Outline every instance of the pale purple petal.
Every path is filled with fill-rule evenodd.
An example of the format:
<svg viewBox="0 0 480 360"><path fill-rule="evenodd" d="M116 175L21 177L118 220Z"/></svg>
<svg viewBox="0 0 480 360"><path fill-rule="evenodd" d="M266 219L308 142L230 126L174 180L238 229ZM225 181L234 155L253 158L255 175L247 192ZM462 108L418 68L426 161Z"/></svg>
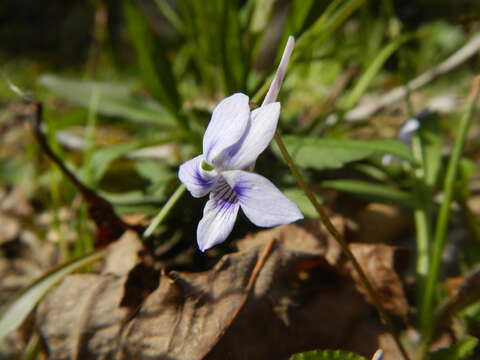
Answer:
<svg viewBox="0 0 480 360"><path fill-rule="evenodd" d="M286 71L288 65L289 59L293 50L295 43L294 39L291 35L288 39L286 46L276 73L274 78L266 95L262 104L262 106L273 102L277 99L278 94L281 88Z"/></svg>
<svg viewBox="0 0 480 360"><path fill-rule="evenodd" d="M233 228L239 209L239 203L233 190L222 178L217 184L211 194L210 198L205 207L203 217L199 223L197 230L197 242L201 251L205 251L214 246L226 240Z"/></svg>
<svg viewBox="0 0 480 360"><path fill-rule="evenodd" d="M249 97L241 93L237 93L226 98L219 103L214 110L209 124L203 138L203 151L207 162L211 165L221 167L222 153L228 148L239 141L243 136L248 125L250 113L249 102Z"/></svg>
<svg viewBox="0 0 480 360"><path fill-rule="evenodd" d="M276 102L261 107L251 112L251 119L244 138L239 143L235 145L233 153L224 162L228 169L243 169L255 162L258 156L263 152L270 142L274 135L277 125L280 112L280 103Z"/></svg>
<svg viewBox="0 0 480 360"><path fill-rule="evenodd" d="M196 157L184 163L180 166L178 176L180 180L194 197L202 197L209 193L217 182L218 174L215 170L209 171L202 169L201 164L204 158L203 154Z"/></svg>
<svg viewBox="0 0 480 360"><path fill-rule="evenodd" d="M237 170L222 172L222 176L234 190L241 207L246 215L255 225L263 227L270 227L282 224L292 223L304 217L296 205L287 198L268 180L265 177L249 172Z"/></svg>

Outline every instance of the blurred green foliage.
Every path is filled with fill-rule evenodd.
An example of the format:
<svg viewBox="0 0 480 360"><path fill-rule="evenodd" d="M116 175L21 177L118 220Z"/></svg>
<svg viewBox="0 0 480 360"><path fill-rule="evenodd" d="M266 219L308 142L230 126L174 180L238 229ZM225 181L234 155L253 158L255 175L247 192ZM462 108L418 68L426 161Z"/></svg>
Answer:
<svg viewBox="0 0 480 360"><path fill-rule="evenodd" d="M45 130L51 145L72 171L91 187L107 198L121 214L139 213L151 217L166 202L178 184L176 176L178 165L201 151L201 137L215 103L231 93L244 91L258 105L263 97L288 36L295 35L297 44L280 97L282 104L281 128L288 148L312 185L319 188L318 196L326 201L323 190L327 188L354 195L366 201L379 201L398 205L406 209L424 209L429 221L435 216L439 203L434 197L440 192L448 157L443 150L451 139L456 111L424 121L413 144L404 144L393 138L402 121L423 109L409 95L401 104L406 111L397 108L385 117L380 127L395 131L382 132L374 122L350 123L343 116L368 97L375 99L394 87L402 85L430 69L463 46L479 27L478 20L462 21L450 14L437 14L441 9L430 12L431 4L427 1L402 2L398 1L337 0L327 1L301 0L147 0L97 1L78 3L72 10L33 7L49 24L58 21L58 29L66 29L63 22L78 16L66 33L73 38L64 39L61 34L50 34L43 54L40 45L31 47L31 53L15 44L6 46L0 53L3 77L24 91L32 91L45 105ZM54 166L46 162L28 133L23 131L20 142L6 138L0 154L0 186L20 186L38 206L38 211L57 210L74 202L76 191ZM201 213L199 201L185 196L156 235L162 240L177 234L181 235L180 250L194 246L195 228ZM258 160L257 169L278 184L300 207L307 217L316 217L313 208L297 188L274 147ZM477 246L480 239L480 225L468 211L468 183L474 178L478 147L464 155L455 193L460 209L455 215L470 219L466 226ZM477 65L472 61L463 65L425 90L424 98L445 92L463 96ZM76 244L58 242L66 257L88 253L92 246L85 208L80 207L70 224L78 233ZM14 111L6 106L18 98L4 80L0 86L0 101L5 108L0 118L1 130L17 126ZM467 245L462 251L462 271L469 269L480 260L480 254L469 250ZM231 238L239 237L255 228L241 220ZM392 154L403 159L384 165L380 160L382 154ZM2 3L0 12L20 10L11 4ZM467 19L475 14L475 5L461 15ZM45 27L45 23L31 24L31 32ZM468 339L457 348L465 349L474 343ZM56 218L53 225L61 234L60 219ZM202 266L210 260L196 260ZM75 49L68 48L68 40Z"/></svg>

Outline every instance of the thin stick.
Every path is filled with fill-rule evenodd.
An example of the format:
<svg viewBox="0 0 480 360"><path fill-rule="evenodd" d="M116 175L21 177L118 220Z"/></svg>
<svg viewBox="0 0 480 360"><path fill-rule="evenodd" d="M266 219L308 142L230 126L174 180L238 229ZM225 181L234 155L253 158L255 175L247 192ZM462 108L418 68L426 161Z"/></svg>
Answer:
<svg viewBox="0 0 480 360"><path fill-rule="evenodd" d="M341 247L343 251L354 267L371 298L379 314L381 320L387 327L404 358L404 359L409 360L409 357L399 338L391 320L381 304L378 296L372 284L349 248L348 245L343 237L337 230L330 220L326 212L317 200L315 196L306 183L298 168L296 166L284 144L278 131L277 131L274 137L276 142L294 177L298 184L302 189L316 210L322 222Z"/></svg>
<svg viewBox="0 0 480 360"><path fill-rule="evenodd" d="M257 278L260 271L263 267L266 261L272 250L275 239L273 239L269 241L269 242L265 247L257 261L257 262L251 274L246 288L247 294L249 294L252 290Z"/></svg>
<svg viewBox="0 0 480 360"><path fill-rule="evenodd" d="M111 203L99 195L92 189L81 182L73 172L69 169L55 152L51 148L42 130L43 124L43 108L41 103L34 102L31 100L27 100L27 104L31 107L31 115L33 118L33 129L38 143L44 154L54 163L58 166L62 173L76 188L82 196L83 200L87 203L89 215L95 223L97 227L97 235L95 241L95 247L100 249L119 238L129 226L117 215Z"/></svg>
<svg viewBox="0 0 480 360"><path fill-rule="evenodd" d="M477 34L466 44L456 52L438 65L422 74L409 82L404 86L400 86L391 90L374 102L359 105L345 114L345 120L353 122L367 119L381 109L387 106L402 100L408 93L419 89L432 81L438 77L452 70L477 53L480 49L480 34Z"/></svg>

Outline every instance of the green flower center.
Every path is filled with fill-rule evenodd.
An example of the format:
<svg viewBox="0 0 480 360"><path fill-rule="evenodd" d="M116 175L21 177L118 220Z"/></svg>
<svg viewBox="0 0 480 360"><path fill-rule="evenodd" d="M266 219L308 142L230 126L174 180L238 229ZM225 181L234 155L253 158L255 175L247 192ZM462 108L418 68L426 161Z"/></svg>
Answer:
<svg viewBox="0 0 480 360"><path fill-rule="evenodd" d="M214 167L204 161L202 161L201 164L201 168L206 171L210 171L215 169Z"/></svg>

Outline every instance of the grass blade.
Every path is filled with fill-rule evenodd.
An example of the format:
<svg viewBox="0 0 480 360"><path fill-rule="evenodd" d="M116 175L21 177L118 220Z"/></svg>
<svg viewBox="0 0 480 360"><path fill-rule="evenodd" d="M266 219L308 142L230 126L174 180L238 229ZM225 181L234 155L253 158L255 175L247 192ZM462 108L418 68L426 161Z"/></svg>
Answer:
<svg viewBox="0 0 480 360"><path fill-rule="evenodd" d="M87 264L100 259L105 256L107 250L100 250L70 260L52 269L33 283L26 289L22 293L18 298L14 300L0 318L0 342L10 333L18 328L28 316L35 307L47 292L61 280L70 273L81 268Z"/></svg>
<svg viewBox="0 0 480 360"><path fill-rule="evenodd" d="M447 167L443 190L444 198L441 204L435 230L432 257L424 294L420 309L420 326L422 331L424 346L428 345L428 342L431 341L432 331L435 327L433 321L433 312L435 301L435 291L438 280L442 256L444 248L446 235L453 197L454 187L460 161L471 120L474 114L478 97L480 92L480 75L474 79L466 109L460 121L453 148Z"/></svg>
<svg viewBox="0 0 480 360"><path fill-rule="evenodd" d="M167 0L154 0L155 3L160 11L163 15L175 29L178 33L183 34L184 32L184 24L182 20L176 12L172 7Z"/></svg>
<svg viewBox="0 0 480 360"><path fill-rule="evenodd" d="M246 67L247 61L245 56L246 52L243 47L242 38L242 32L240 18L237 1L225 1L223 4L224 7L222 17L224 36L220 37L220 39L222 46L222 65L224 73L225 84L227 88L228 93L232 93L240 91L246 91L246 75L247 71Z"/></svg>
<svg viewBox="0 0 480 360"><path fill-rule="evenodd" d="M375 58L362 75L354 87L349 94L342 103L341 106L345 111L351 109L365 92L372 81L383 65L390 56L403 44L411 38L411 36L400 36L382 49Z"/></svg>
<svg viewBox="0 0 480 360"><path fill-rule="evenodd" d="M130 39L136 52L138 62L141 76L144 84L151 94L156 99L169 110L171 114L175 117L182 127L187 128L187 124L184 118L178 116L181 107L181 103L178 91L175 84L177 83L171 70L172 66L167 57L165 49L160 50L141 11L133 1L125 0L123 4L125 18Z"/></svg>
<svg viewBox="0 0 480 360"><path fill-rule="evenodd" d="M327 8L319 19L298 39L297 43L296 52L292 59L295 60L303 55L311 52L312 46L317 48L319 44L329 38L344 22L347 18L365 2L365 0L334 0Z"/></svg>

